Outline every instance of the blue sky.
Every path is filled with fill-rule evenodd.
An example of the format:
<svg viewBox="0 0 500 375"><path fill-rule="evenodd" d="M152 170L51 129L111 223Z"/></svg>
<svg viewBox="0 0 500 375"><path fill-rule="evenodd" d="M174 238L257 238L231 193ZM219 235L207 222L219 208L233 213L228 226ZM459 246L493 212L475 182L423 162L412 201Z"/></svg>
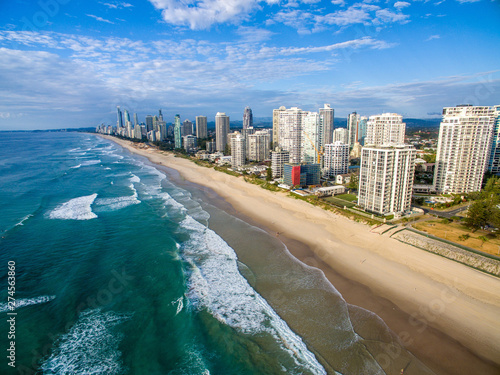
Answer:
<svg viewBox="0 0 500 375"><path fill-rule="evenodd" d="M168 123L179 113L182 119L205 115L212 121L218 111L225 112L235 120L241 120L244 106L251 106L255 117L271 117L273 108L298 106L305 110L316 110L328 102L334 107L336 117L344 117L353 110L366 116L394 111L406 117L426 118L439 116L443 107L459 104L500 105L500 2L488 0L368 0L353 2L342 0L180 0L95 1L91 0L10 0L0 2L0 129L36 129L93 126L103 123L116 125L116 106L138 113L140 121L161 108Z"/></svg>

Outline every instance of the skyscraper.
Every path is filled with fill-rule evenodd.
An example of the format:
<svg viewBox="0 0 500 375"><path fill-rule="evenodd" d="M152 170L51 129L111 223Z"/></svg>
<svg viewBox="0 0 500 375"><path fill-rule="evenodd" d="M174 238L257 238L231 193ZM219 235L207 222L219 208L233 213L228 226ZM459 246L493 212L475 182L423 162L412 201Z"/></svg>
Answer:
<svg viewBox="0 0 500 375"><path fill-rule="evenodd" d="M275 151L272 151L271 156L271 160L272 172L273 178L279 178L283 176L284 168L283 170L284 166L285 163L289 163L289 152L278 147L277 147Z"/></svg>
<svg viewBox="0 0 500 375"><path fill-rule="evenodd" d="M146 118L146 128L148 132L153 130L153 116L149 115L147 115Z"/></svg>
<svg viewBox="0 0 500 375"><path fill-rule="evenodd" d="M205 116L196 116L196 135L198 139L208 138L207 137L207 117Z"/></svg>
<svg viewBox="0 0 500 375"><path fill-rule="evenodd" d="M343 143L348 144L348 130L345 128L338 128L334 130L334 133L333 142L335 142L339 141Z"/></svg>
<svg viewBox="0 0 500 375"><path fill-rule="evenodd" d="M360 115L359 115L355 112L354 112L350 114L349 113L347 121L348 139L348 143L350 148L352 148L357 141L358 143L358 127L360 119Z"/></svg>
<svg viewBox="0 0 500 375"><path fill-rule="evenodd" d="M159 109L159 112L158 121L163 121L162 109Z"/></svg>
<svg viewBox="0 0 500 375"><path fill-rule="evenodd" d="M358 205L367 211L382 215L386 215L393 214L398 216L410 210L415 163L416 151L414 147L410 145L376 145L372 146L365 146L362 150L361 157L358 196Z"/></svg>
<svg viewBox="0 0 500 375"><path fill-rule="evenodd" d="M215 119L216 143L216 150L219 151L224 152L227 144L228 144L228 136L230 125L230 121L229 116L222 112L217 112Z"/></svg>
<svg viewBox="0 0 500 375"><path fill-rule="evenodd" d="M443 109L443 117L440 126L434 178L434 186L437 191L443 193L466 193L480 190L484 174L488 165L488 158L490 154L496 119L494 108L485 106L460 105L456 107L447 107Z"/></svg>
<svg viewBox="0 0 500 375"><path fill-rule="evenodd" d="M122 113L120 109L120 106L117 106L117 126L118 128L122 128L124 126L123 121Z"/></svg>
<svg viewBox="0 0 500 375"><path fill-rule="evenodd" d="M273 111L273 140L275 136L274 132L277 131L276 138L277 146L281 147L284 150L289 151L290 155L290 163L300 163L302 155L303 142L302 139L303 134L302 123L302 119L304 111L296 107L288 109L281 107L279 109Z"/></svg>
<svg viewBox="0 0 500 375"><path fill-rule="evenodd" d="M182 141L181 126L180 115L176 113L174 121L174 147L177 149L182 148Z"/></svg>
<svg viewBox="0 0 500 375"><path fill-rule="evenodd" d="M182 128L182 136L193 135L193 123L189 120L187 119L183 121Z"/></svg>
<svg viewBox="0 0 500 375"><path fill-rule="evenodd" d="M269 156L271 137L268 130L260 130L252 134L247 134L247 142L248 148L247 150L248 160L260 162L266 160L268 160Z"/></svg>
<svg viewBox="0 0 500 375"><path fill-rule="evenodd" d="M320 122L320 115L316 112L303 112L301 115L301 140L302 144L300 161L310 163L321 163L321 157L320 153L321 147L320 145L322 136Z"/></svg>
<svg viewBox="0 0 500 375"><path fill-rule="evenodd" d="M500 105L493 107L494 111L495 123L493 132L492 143L488 164L488 171L496 175L500 175Z"/></svg>
<svg viewBox="0 0 500 375"><path fill-rule="evenodd" d="M319 109L320 121L321 130L320 147L324 147L325 145L333 142L334 120L334 109L328 104L324 104L324 107Z"/></svg>
<svg viewBox="0 0 500 375"><path fill-rule="evenodd" d="M130 115L128 111L129 110L124 110L124 115L125 125L128 126L129 122L131 125L131 120Z"/></svg>
<svg viewBox="0 0 500 375"><path fill-rule="evenodd" d="M139 125L138 117L137 113L134 113L134 125Z"/></svg>
<svg viewBox="0 0 500 375"><path fill-rule="evenodd" d="M367 129L366 132L365 145L401 144L404 144L405 132L406 124L402 122L402 116L394 113L383 113L385 114L370 116L366 125Z"/></svg>
<svg viewBox="0 0 500 375"><path fill-rule="evenodd" d="M324 163L323 174L325 177L332 178L340 174L347 174L348 170L349 162L349 145L338 141L330 144L325 145L324 150Z"/></svg>
<svg viewBox="0 0 500 375"><path fill-rule="evenodd" d="M241 167L245 165L246 159L246 141L242 134L237 131L231 139L231 164L233 168Z"/></svg>
<svg viewBox="0 0 500 375"><path fill-rule="evenodd" d="M246 108L245 106L243 117L243 129L246 129L253 126L253 116L251 108L248 105Z"/></svg>

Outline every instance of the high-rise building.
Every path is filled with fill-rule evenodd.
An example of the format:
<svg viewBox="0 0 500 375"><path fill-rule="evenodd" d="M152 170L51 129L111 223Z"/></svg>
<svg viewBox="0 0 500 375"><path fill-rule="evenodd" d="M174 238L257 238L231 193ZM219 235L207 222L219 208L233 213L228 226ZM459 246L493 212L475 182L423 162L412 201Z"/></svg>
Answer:
<svg viewBox="0 0 500 375"><path fill-rule="evenodd" d="M327 138L333 137L333 110L326 103L324 108L320 109L320 114L317 112L304 111L296 107L291 107L289 110L282 106L278 109L273 110L273 146L281 148L290 152L290 163L297 163L303 162L316 163L321 163L321 154L323 143Z"/></svg>
<svg viewBox="0 0 500 375"><path fill-rule="evenodd" d="M392 214L398 216L410 210L415 163L416 151L412 145L371 145L366 146L362 149L361 156L360 171L358 193L358 205L367 211L382 215L388 215Z"/></svg>
<svg viewBox="0 0 500 375"><path fill-rule="evenodd" d="M127 124L131 123L131 120L130 115L128 111L129 110L124 110L124 116L125 126L127 126Z"/></svg>
<svg viewBox="0 0 500 375"><path fill-rule="evenodd" d="M120 106L117 106L117 126L118 128L122 128L124 126L123 122L123 118L122 113L120 109Z"/></svg>
<svg viewBox="0 0 500 375"><path fill-rule="evenodd" d="M222 112L218 112L216 115L215 120L216 144L216 150L219 151L224 152L227 144L228 144L228 136L230 125L230 121L229 116Z"/></svg>
<svg viewBox="0 0 500 375"><path fill-rule="evenodd" d="M285 150L289 151L290 155L290 163L300 163L301 159L303 155L302 150L304 144L302 140L303 133L302 120L305 112L295 106L287 110L284 106L278 109L273 111L273 139L276 139L277 144L274 146L278 146Z"/></svg>
<svg viewBox="0 0 500 375"><path fill-rule="evenodd" d="M210 152L208 153L212 153L216 152L216 142L214 141L207 141L206 144L206 151Z"/></svg>
<svg viewBox="0 0 500 375"><path fill-rule="evenodd" d="M138 120L138 116L137 113L134 113L134 125L140 125Z"/></svg>
<svg viewBox="0 0 500 375"><path fill-rule="evenodd" d="M279 143L279 138L278 140L279 135L280 123L280 115L281 113L286 111L286 107L282 106L278 108L280 109L274 109L273 112L273 143L272 147L274 148L278 147Z"/></svg>
<svg viewBox="0 0 500 375"><path fill-rule="evenodd" d="M235 132L234 136L231 137L231 164L233 168L237 168L241 167L245 165L246 159L246 141L240 132Z"/></svg>
<svg viewBox="0 0 500 375"><path fill-rule="evenodd" d="M349 113L347 121L348 139L348 144L351 149L358 140L358 128L360 119L360 115L359 115L355 112L354 112L350 114Z"/></svg>
<svg viewBox="0 0 500 375"><path fill-rule="evenodd" d="M193 135L193 124L190 120L186 119L182 124L182 135L184 136L189 135Z"/></svg>
<svg viewBox="0 0 500 375"><path fill-rule="evenodd" d="M246 108L245 106L243 117L243 129L246 129L253 126L253 116L251 108L248 105Z"/></svg>
<svg viewBox="0 0 500 375"><path fill-rule="evenodd" d="M320 120L321 132L320 147L324 147L324 145L329 144L333 142L334 122L334 109L328 104L324 104L324 107L319 109Z"/></svg>
<svg viewBox="0 0 500 375"><path fill-rule="evenodd" d="M333 134L333 142L335 142L339 141L343 143L348 144L348 130L345 128L338 128L334 130Z"/></svg>
<svg viewBox="0 0 500 375"><path fill-rule="evenodd" d="M349 145L338 141L333 143L325 145L324 150L324 159L323 176L329 178L333 178L338 175L348 173L349 159Z"/></svg>
<svg viewBox="0 0 500 375"><path fill-rule="evenodd" d="M202 139L207 138L207 117L205 116L196 116L196 135L198 139Z"/></svg>
<svg viewBox="0 0 500 375"><path fill-rule="evenodd" d="M495 123L493 131L492 142L488 164L488 171L496 175L500 175L500 105L493 107L494 113L493 115L495 119Z"/></svg>
<svg viewBox="0 0 500 375"><path fill-rule="evenodd" d="M471 192L480 190L484 174L486 170L491 149L494 128L496 120L494 108L485 106L460 105L456 107L448 107L443 109L443 116L440 126L434 178L434 186L437 192L455 194Z"/></svg>
<svg viewBox="0 0 500 375"><path fill-rule="evenodd" d="M193 135L186 135L182 137L183 141L183 146L187 153L191 153L195 151L197 148L197 138Z"/></svg>
<svg viewBox="0 0 500 375"><path fill-rule="evenodd" d="M300 161L308 163L321 163L321 157L320 153L322 136L320 122L320 115L316 112L307 112L303 111L300 118L301 122L301 134L300 139L302 143L301 148L301 154Z"/></svg>
<svg viewBox="0 0 500 375"><path fill-rule="evenodd" d="M363 145L364 147L365 143L367 132L367 124L368 118L364 116L361 116L358 128L358 141L362 147Z"/></svg>
<svg viewBox="0 0 500 375"><path fill-rule="evenodd" d="M176 113L174 121L174 145L175 149L182 148L182 131L181 126L180 115Z"/></svg>
<svg viewBox="0 0 500 375"><path fill-rule="evenodd" d="M153 124L153 116L149 115L147 115L146 118L146 128L148 132L153 130L154 129Z"/></svg>
<svg viewBox="0 0 500 375"><path fill-rule="evenodd" d="M273 178L279 178L283 177L283 171L284 165L285 163L289 163L289 152L278 147L277 146L276 150L271 152L271 165Z"/></svg>
<svg viewBox="0 0 500 375"><path fill-rule="evenodd" d="M267 130L259 130L252 134L247 134L247 150L248 160L260 162L269 159L269 156L271 137Z"/></svg>
<svg viewBox="0 0 500 375"><path fill-rule="evenodd" d="M402 116L394 113L385 113L380 115L370 116L366 124L367 128L366 132L365 145L373 145L396 144L404 144L405 132L406 124L402 120Z"/></svg>
<svg viewBox="0 0 500 375"><path fill-rule="evenodd" d="M163 118L162 111L160 108L159 111L158 121L163 121Z"/></svg>

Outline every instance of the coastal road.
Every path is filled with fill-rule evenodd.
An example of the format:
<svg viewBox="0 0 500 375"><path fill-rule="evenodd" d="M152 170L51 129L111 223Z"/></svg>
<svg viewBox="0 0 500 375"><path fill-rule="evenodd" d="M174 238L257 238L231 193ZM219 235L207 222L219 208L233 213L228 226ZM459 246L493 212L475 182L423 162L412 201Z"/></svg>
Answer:
<svg viewBox="0 0 500 375"><path fill-rule="evenodd" d="M469 203L468 205L462 206L458 208L448 211L444 211L432 210L426 207L416 206L414 207L417 207L423 210L427 214L435 215L439 217L448 218L448 219L452 217L452 216L456 216L459 213L467 210L469 206Z"/></svg>

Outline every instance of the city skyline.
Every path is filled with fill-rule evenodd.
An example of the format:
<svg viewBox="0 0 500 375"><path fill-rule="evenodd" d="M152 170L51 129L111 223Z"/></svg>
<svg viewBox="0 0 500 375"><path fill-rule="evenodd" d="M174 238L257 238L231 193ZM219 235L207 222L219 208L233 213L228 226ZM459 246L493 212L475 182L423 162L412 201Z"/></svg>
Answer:
<svg viewBox="0 0 500 375"><path fill-rule="evenodd" d="M199 115L208 116L208 121L213 121L217 112L224 112L233 119L242 120L244 107L251 106L254 117L271 117L273 108L298 106L307 111L315 110L330 102L337 119L355 111L363 116L391 112L414 118L440 117L442 108L459 104L494 105L500 103L500 71L497 63L500 53L496 47L500 36L493 32L500 15L499 2L473 0L364 2L324 1L274 1L239 0L228 5L220 0L205 0L188 6L181 2L163 0L84 3L78 1L50 0L30 3L19 1L5 2L0 5L0 89L0 130L40 129L95 126L101 123L115 124L117 105L142 119L163 107L166 122L171 122L177 113L192 120Z"/></svg>

